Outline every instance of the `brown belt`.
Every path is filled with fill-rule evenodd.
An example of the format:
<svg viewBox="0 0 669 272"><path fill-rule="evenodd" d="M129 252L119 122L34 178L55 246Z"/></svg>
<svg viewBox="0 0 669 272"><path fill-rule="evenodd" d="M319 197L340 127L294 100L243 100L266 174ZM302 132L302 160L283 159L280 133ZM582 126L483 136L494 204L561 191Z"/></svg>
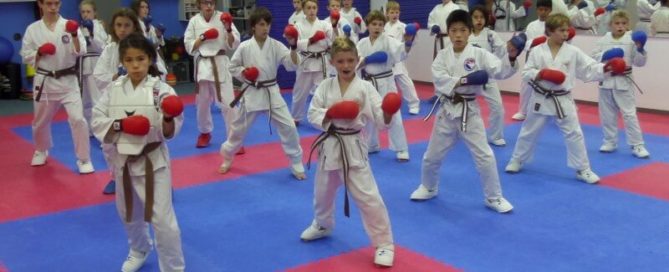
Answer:
<svg viewBox="0 0 669 272"><path fill-rule="evenodd" d="M124 165L123 170L123 188L126 211L126 222L131 222L132 218L133 208L132 185L129 170L129 163L137 160L141 157L145 157L145 202L144 221L150 223L153 214L154 194L155 189L154 188L155 183L153 165L152 161L149 158L147 154L159 148L162 142L153 142L146 145L140 154L129 156Z"/></svg>
<svg viewBox="0 0 669 272"><path fill-rule="evenodd" d="M198 69L199 63L201 59L209 59L211 62L213 70L216 93L216 96L219 103L222 102L222 97L220 87L221 82L220 81L217 64L216 65L215 57L218 56L225 55L225 50L219 50L216 55L212 56L200 56L196 59L195 68L195 74L196 82L195 93L198 94L199 92L199 84L197 84L199 81L197 77L198 77Z"/></svg>
<svg viewBox="0 0 669 272"><path fill-rule="evenodd" d="M61 77L71 75L78 75L78 67L75 63L75 66L74 66L60 70L51 71L38 67L36 73L44 76L40 84L34 87L37 91L37 95L35 97L35 101L38 103L41 97L45 81L47 77L52 77L58 79Z"/></svg>

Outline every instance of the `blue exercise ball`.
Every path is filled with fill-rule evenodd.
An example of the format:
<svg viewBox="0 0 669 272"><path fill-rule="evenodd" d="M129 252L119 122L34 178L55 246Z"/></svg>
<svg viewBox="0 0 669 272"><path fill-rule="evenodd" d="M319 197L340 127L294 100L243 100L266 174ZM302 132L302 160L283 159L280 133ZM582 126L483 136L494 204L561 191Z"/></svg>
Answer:
<svg viewBox="0 0 669 272"><path fill-rule="evenodd" d="M12 43L7 39L3 37L0 37L0 64L3 65L9 63L14 53L14 51Z"/></svg>

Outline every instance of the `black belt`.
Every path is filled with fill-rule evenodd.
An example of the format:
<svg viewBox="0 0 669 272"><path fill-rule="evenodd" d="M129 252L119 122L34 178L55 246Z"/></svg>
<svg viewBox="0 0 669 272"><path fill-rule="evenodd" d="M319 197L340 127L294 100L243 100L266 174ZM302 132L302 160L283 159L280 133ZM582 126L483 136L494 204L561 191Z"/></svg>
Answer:
<svg viewBox="0 0 669 272"><path fill-rule="evenodd" d="M321 133L314 141L311 145L311 148L307 165L307 168L310 169L311 163L311 158L314 151L317 147L321 145L330 137L335 137L338 142L340 146L340 150L342 159L342 168L344 176L345 199L344 202L344 213L346 217L350 217L350 213L348 195L347 191L349 164L348 157L345 146L342 136L356 135L356 134L360 133L360 130L338 128L331 124L327 131ZM323 162L319 162L322 164Z"/></svg>
<svg viewBox="0 0 669 272"><path fill-rule="evenodd" d="M476 95L467 95L456 93L455 92L453 96L444 95L445 99L447 99L453 105L457 105L455 104L462 103L463 105L461 115L461 130L466 133L466 127L468 119L469 109L469 107L468 102L473 101L476 99Z"/></svg>
<svg viewBox="0 0 669 272"><path fill-rule="evenodd" d="M327 78L327 67L325 57L328 53L327 49L326 51L314 52L308 51L304 51L300 52L301 56L305 57L305 60L310 58L321 59L321 60L323 79Z"/></svg>
<svg viewBox="0 0 669 272"><path fill-rule="evenodd" d="M232 108L236 106L239 102L246 91L249 87L253 87L257 89L265 89L268 96L269 110L269 120L270 136L272 133L271 125L272 115L272 110L271 95L269 87L277 85L277 81L275 77L274 79L269 80L252 82L246 80L242 83L247 84L234 99L229 105Z"/></svg>
<svg viewBox="0 0 669 272"><path fill-rule="evenodd" d="M631 75L633 71L633 69L631 66L627 66L629 67L626 67L623 73L617 74L612 74L612 76L623 76L625 77L632 82L636 89L642 94L644 94L644 93L638 84L632 79ZM602 86L604 82L600 81L598 86Z"/></svg>
<svg viewBox="0 0 669 272"><path fill-rule="evenodd" d="M38 67L36 73L44 76L41 81L40 85L35 87L38 92L35 97L35 101L38 102L40 100L44 85L44 83L47 77L52 77L58 80L60 77L72 75L78 75L78 68L76 64L74 66L60 70L53 70L51 71Z"/></svg>
<svg viewBox="0 0 669 272"><path fill-rule="evenodd" d="M644 22L651 22L651 20L650 19L640 18L639 17L639 21Z"/></svg>
<svg viewBox="0 0 669 272"><path fill-rule="evenodd" d="M565 115L560 102L559 101L558 96L568 95L569 91L561 90L550 90L546 89L541 86L534 80L530 80L528 83L533 89L536 92L542 95L547 98L551 98L556 108L556 113L559 120L565 117Z"/></svg>
<svg viewBox="0 0 669 272"><path fill-rule="evenodd" d="M80 88L80 92L84 93L83 92L83 60L87 58L94 57L99 57L102 53L92 52L91 53L87 53L79 57L77 61L77 66L79 70L78 73L78 83Z"/></svg>
<svg viewBox="0 0 669 272"><path fill-rule="evenodd" d="M147 155L151 152L159 148L162 142L153 142L146 145L143 149L140 154L128 156L128 157L123 167L122 183L123 185L124 199L126 211L126 222L131 222L133 209L132 183L129 171L129 163L137 160L143 156L145 159L145 194L144 221L150 223L153 213L155 179L154 176L153 164Z"/></svg>
<svg viewBox="0 0 669 272"><path fill-rule="evenodd" d="M364 71L363 72L363 78L368 81L371 81L375 88L376 88L377 92L379 91L378 87L378 83L377 80L385 78L392 77L393 76L393 72L394 71L391 70L387 71L375 74L371 74Z"/></svg>
<svg viewBox="0 0 669 272"><path fill-rule="evenodd" d="M447 33L438 33L436 34L435 35L435 40L433 50L433 59L435 59L437 55L438 51L444 48L444 45L443 38L448 36ZM440 49L437 49L438 45L439 44Z"/></svg>
<svg viewBox="0 0 669 272"><path fill-rule="evenodd" d="M214 78L215 85L216 95L218 102L222 102L222 97L220 87L221 82L220 81L218 71L218 67L215 60L215 56L221 56L226 54L225 50L220 50L213 56L200 56L196 58L195 64L194 75L196 84L195 87L195 93L198 94L199 92L198 66L201 59L208 59L211 61Z"/></svg>

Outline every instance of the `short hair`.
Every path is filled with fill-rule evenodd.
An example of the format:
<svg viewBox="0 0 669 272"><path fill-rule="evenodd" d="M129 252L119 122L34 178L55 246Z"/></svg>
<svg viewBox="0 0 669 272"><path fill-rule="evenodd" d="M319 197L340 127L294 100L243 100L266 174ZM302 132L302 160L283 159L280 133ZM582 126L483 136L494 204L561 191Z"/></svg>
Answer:
<svg viewBox="0 0 669 272"><path fill-rule="evenodd" d="M365 18L365 23L368 25L372 23L370 22L376 21L378 20L383 22L384 26L387 21L387 19L383 13L379 10L372 10Z"/></svg>
<svg viewBox="0 0 669 272"><path fill-rule="evenodd" d="M543 7L547 8L552 9L552 0L538 0L536 6L537 8L542 7Z"/></svg>
<svg viewBox="0 0 669 272"><path fill-rule="evenodd" d="M109 34L114 42L119 42L119 38L116 34L114 30L114 23L117 18L122 17L128 18L133 24L134 32L142 34L142 32L137 15L133 10L126 8L121 8L114 13L110 22L108 30Z"/></svg>
<svg viewBox="0 0 669 272"><path fill-rule="evenodd" d="M394 1L390 0L392 1L388 1L387 6L386 4L386 9L387 11L392 10L400 10L400 4L398 2Z"/></svg>
<svg viewBox="0 0 669 272"><path fill-rule="evenodd" d="M305 0L303 1L302 2L302 8L304 9L307 3L310 2L317 4L315 5L318 6L318 0Z"/></svg>
<svg viewBox="0 0 669 272"><path fill-rule="evenodd" d="M618 18L622 18L627 20L628 22L630 21L630 17L628 12L626 10L622 10L618 9L613 12L611 16L609 24L610 23L612 23L614 19Z"/></svg>
<svg viewBox="0 0 669 272"><path fill-rule="evenodd" d="M357 56L358 55L357 48L354 42L349 39L345 37L338 37L333 41L332 46L330 51L330 55L333 56L338 53L345 52L351 52L355 55Z"/></svg>
<svg viewBox="0 0 669 272"><path fill-rule="evenodd" d="M80 8L85 5L90 5L92 7L93 11L97 11L96 5L94 1L92 0L82 0L80 4L79 3L79 8Z"/></svg>
<svg viewBox="0 0 669 272"><path fill-rule="evenodd" d="M559 13L558 14L554 14L550 15L547 17L545 22L546 34L549 32L555 31L556 29L565 25L570 27L570 21L569 17L563 14Z"/></svg>
<svg viewBox="0 0 669 272"><path fill-rule="evenodd" d="M474 12L478 11L481 12L484 18L484 26L487 26L489 23L489 12L487 8L481 5L475 5L470 11L470 17L472 17L473 19Z"/></svg>
<svg viewBox="0 0 669 272"><path fill-rule="evenodd" d="M458 9L451 12L448 17L446 21L447 26L447 30L451 28L451 26L455 23L460 22L466 25L470 31L473 27L473 25L471 17L470 17L468 12L463 10Z"/></svg>
<svg viewBox="0 0 669 272"><path fill-rule="evenodd" d="M272 13L266 8L261 6L257 8L252 11L249 18L251 28L252 27L254 26L258 23L262 20L263 20L269 24L273 23L272 22Z"/></svg>

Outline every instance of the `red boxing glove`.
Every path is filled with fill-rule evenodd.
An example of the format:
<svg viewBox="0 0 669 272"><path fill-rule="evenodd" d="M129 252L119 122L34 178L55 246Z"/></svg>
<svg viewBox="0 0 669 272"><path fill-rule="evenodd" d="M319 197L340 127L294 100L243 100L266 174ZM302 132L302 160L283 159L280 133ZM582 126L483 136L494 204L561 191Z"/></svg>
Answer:
<svg viewBox="0 0 669 272"><path fill-rule="evenodd" d="M183 112L184 106L183 102L182 101L178 96L174 95L169 95L162 99L161 106L162 111L165 116L165 117L170 118L178 116Z"/></svg>
<svg viewBox="0 0 669 272"><path fill-rule="evenodd" d="M562 71L545 68L538 73L538 78L541 80L545 80L553 83L557 85L561 84L565 81L566 77L566 76Z"/></svg>
<svg viewBox="0 0 669 272"><path fill-rule="evenodd" d="M217 29L213 28L210 28L202 34L200 35L200 39L203 41L207 40L214 39L218 38L219 34Z"/></svg>
<svg viewBox="0 0 669 272"><path fill-rule="evenodd" d="M600 7L595 10L594 15L596 17L605 13L606 11L604 7Z"/></svg>
<svg viewBox="0 0 669 272"><path fill-rule="evenodd" d="M417 22L412 23L414 24L416 29L419 30L421 27L421 25Z"/></svg>
<svg viewBox="0 0 669 272"><path fill-rule="evenodd" d="M381 107L384 113L389 114L387 115L392 115L399 111L399 110L401 106L401 100L400 96L396 93L392 92L388 92L383 99Z"/></svg>
<svg viewBox="0 0 669 272"><path fill-rule="evenodd" d="M44 44L38 48L38 54L41 55L51 55L55 54L56 50L56 48L54 44L50 43L46 43Z"/></svg>
<svg viewBox="0 0 669 272"><path fill-rule="evenodd" d="M576 33L576 29L573 27L571 25L568 29L568 36L567 41L570 41L575 37Z"/></svg>
<svg viewBox="0 0 669 272"><path fill-rule="evenodd" d="M242 76L246 79L252 82L255 82L259 76L259 70L255 67L253 66L245 68L242 72Z"/></svg>
<svg viewBox="0 0 669 272"><path fill-rule="evenodd" d="M316 32L315 32L313 36L310 38L309 39L309 44L312 44L320 41L326 38L326 33L320 30Z"/></svg>
<svg viewBox="0 0 669 272"><path fill-rule="evenodd" d="M354 19L354 23L358 25L359 26L360 26L362 22L362 18L360 17L355 17Z"/></svg>
<svg viewBox="0 0 669 272"><path fill-rule="evenodd" d="M72 20L68 20L66 23L66 32L70 33L72 36L76 37L78 32L79 25L76 21Z"/></svg>
<svg viewBox="0 0 669 272"><path fill-rule="evenodd" d="M359 113L360 107L357 102L348 100L344 100L336 103L331 106L326 112L325 117L331 119L344 119L351 120L356 118Z"/></svg>
<svg viewBox="0 0 669 272"><path fill-rule="evenodd" d="M546 42L547 38L546 36L542 36L535 38L532 42L530 48L532 48L538 45L542 44Z"/></svg>
<svg viewBox="0 0 669 272"><path fill-rule="evenodd" d="M227 32L231 32L232 30L231 26L232 24L233 19L232 15L228 12L223 12L220 17L221 22L223 23L225 27Z"/></svg>
<svg viewBox="0 0 669 272"><path fill-rule="evenodd" d="M532 5L532 1L531 0L528 0L524 1L523 5L525 9L529 9Z"/></svg>
<svg viewBox="0 0 669 272"><path fill-rule="evenodd" d="M625 70L626 66L626 63L623 58L617 57L608 61L604 68L605 72L611 71L614 75L618 74L622 74Z"/></svg>
<svg viewBox="0 0 669 272"><path fill-rule="evenodd" d="M299 35L297 28L294 25L290 24L285 27L284 32L283 34L286 39L291 40L291 39L296 40L298 39Z"/></svg>
<svg viewBox="0 0 669 272"><path fill-rule="evenodd" d="M114 121L114 125L113 126L114 130L133 135L142 136L147 135L150 129L150 122L148 118L144 116L140 115L134 115L118 120Z"/></svg>
<svg viewBox="0 0 669 272"><path fill-rule="evenodd" d="M330 18L332 22L333 26L337 25L337 24L340 19L340 15L339 11L335 10L332 10L330 13Z"/></svg>

